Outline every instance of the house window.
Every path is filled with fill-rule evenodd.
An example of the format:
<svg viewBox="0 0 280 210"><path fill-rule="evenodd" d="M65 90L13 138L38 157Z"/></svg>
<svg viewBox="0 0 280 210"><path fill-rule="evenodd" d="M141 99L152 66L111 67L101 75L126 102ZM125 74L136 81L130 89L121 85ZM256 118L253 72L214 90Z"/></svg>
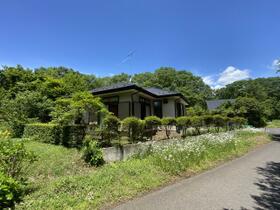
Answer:
<svg viewBox="0 0 280 210"><path fill-rule="evenodd" d="M116 116L118 117L118 103L110 103L106 104L108 107L109 112L111 112Z"/></svg>
<svg viewBox="0 0 280 210"><path fill-rule="evenodd" d="M185 115L185 111L184 108L185 108L183 104L179 103L176 103L176 117L184 116Z"/></svg>
<svg viewBox="0 0 280 210"><path fill-rule="evenodd" d="M154 101L153 103L154 111L154 115L160 118L162 118L162 114L163 116L162 111L162 101L158 100L159 101Z"/></svg>
<svg viewBox="0 0 280 210"><path fill-rule="evenodd" d="M102 99L102 101L107 107L109 112L111 112L116 116L118 117L118 111L119 97L117 96L113 96L115 97L107 97Z"/></svg>

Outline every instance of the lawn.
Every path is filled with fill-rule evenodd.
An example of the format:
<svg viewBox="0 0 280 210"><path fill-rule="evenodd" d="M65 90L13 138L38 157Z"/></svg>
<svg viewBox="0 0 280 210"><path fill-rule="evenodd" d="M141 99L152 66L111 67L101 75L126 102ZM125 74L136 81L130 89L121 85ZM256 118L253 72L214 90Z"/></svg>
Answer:
<svg viewBox="0 0 280 210"><path fill-rule="evenodd" d="M273 121L268 123L267 126L269 128L280 128L280 120L273 120Z"/></svg>
<svg viewBox="0 0 280 210"><path fill-rule="evenodd" d="M26 147L30 150L34 151L38 156L38 161L32 165L30 172L29 170L30 184L34 188L24 199L22 203L15 208L20 209L99 209L133 197L163 185L177 178L194 174L210 168L220 163L244 154L257 146L265 143L269 141L267 135L261 132L251 131L232 131L234 132L215 134L208 134L197 137L189 137L184 140L178 140L171 144L160 147L153 147L152 149L126 161L109 164L97 169L86 166L81 160L79 151L72 149L68 149L58 146L29 141L26 142Z"/></svg>

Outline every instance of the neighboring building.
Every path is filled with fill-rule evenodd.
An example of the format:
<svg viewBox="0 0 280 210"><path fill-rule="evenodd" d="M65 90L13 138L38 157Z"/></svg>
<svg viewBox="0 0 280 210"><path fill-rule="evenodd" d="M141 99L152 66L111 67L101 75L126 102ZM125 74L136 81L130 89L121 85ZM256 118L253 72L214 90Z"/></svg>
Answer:
<svg viewBox="0 0 280 210"><path fill-rule="evenodd" d="M227 102L234 103L235 101L235 99L221 99L219 100L210 100L206 101L208 110L211 110L209 111L217 109L218 107Z"/></svg>
<svg viewBox="0 0 280 210"><path fill-rule="evenodd" d="M107 107L109 111L113 113L121 119L123 119L130 116L134 116L143 119L147 116L155 115L161 118L164 117L176 117L185 115L185 107L187 103L184 97L181 93L177 92L164 90L156 88L144 88L132 83L119 83L110 86L98 88L91 90L92 94L101 98L103 102Z"/></svg>

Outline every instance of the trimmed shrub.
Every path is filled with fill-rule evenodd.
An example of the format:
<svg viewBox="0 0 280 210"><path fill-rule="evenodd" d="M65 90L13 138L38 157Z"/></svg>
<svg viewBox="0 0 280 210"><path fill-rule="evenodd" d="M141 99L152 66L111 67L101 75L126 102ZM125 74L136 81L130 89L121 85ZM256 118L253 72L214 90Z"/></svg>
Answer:
<svg viewBox="0 0 280 210"><path fill-rule="evenodd" d="M233 117L232 120L234 124L234 126L238 127L236 128L241 128L243 126L247 123L247 120L245 118L241 117Z"/></svg>
<svg viewBox="0 0 280 210"><path fill-rule="evenodd" d="M19 182L12 178L0 172L0 209L12 208L13 209L16 203L20 202L23 194L23 187Z"/></svg>
<svg viewBox="0 0 280 210"><path fill-rule="evenodd" d="M100 147L99 143L95 140L93 140L90 136L86 136L84 146L82 152L83 153L82 157L85 161L86 162L93 166L98 166L96 167L103 165L105 162L103 158L103 152L101 148Z"/></svg>
<svg viewBox="0 0 280 210"><path fill-rule="evenodd" d="M111 144L112 140L121 138L120 137L120 129L121 121L116 116L112 115L108 115L103 119L101 127L101 132L102 140L106 142L109 146Z"/></svg>
<svg viewBox="0 0 280 210"><path fill-rule="evenodd" d="M83 146L83 144L86 132L86 126L80 125L65 125L61 127L62 131L61 140L61 144L66 147L72 147L79 148Z"/></svg>
<svg viewBox="0 0 280 210"><path fill-rule="evenodd" d="M25 127L23 138L31 138L37 141L44 142L42 143L60 144L61 142L61 126L60 126L57 124L36 123L32 124L27 124Z"/></svg>
<svg viewBox="0 0 280 210"><path fill-rule="evenodd" d="M225 117L224 117L221 115L214 115L213 118L213 123L215 127L217 132L219 132L220 128L222 128L226 126L226 122Z"/></svg>
<svg viewBox="0 0 280 210"><path fill-rule="evenodd" d="M144 121L139 119L135 117L126 117L122 122L123 129L127 134L129 138L129 141L133 143L138 141L142 141L143 139L144 129L145 123Z"/></svg>
<svg viewBox="0 0 280 210"><path fill-rule="evenodd" d="M172 126L176 125L176 119L171 117L166 117L161 119L161 123L163 126L165 130L166 136L169 140L171 132L171 130Z"/></svg>
<svg viewBox="0 0 280 210"><path fill-rule="evenodd" d="M191 126L194 127L198 135L200 135L200 129L203 125L204 124L203 119L203 117L199 116L194 116L190 118L191 122Z"/></svg>
<svg viewBox="0 0 280 210"><path fill-rule="evenodd" d="M211 115L206 115L202 117L204 118L203 119L204 123L208 130L208 133L210 131L210 127L213 126L213 116Z"/></svg>
<svg viewBox="0 0 280 210"><path fill-rule="evenodd" d="M178 128L181 129L182 129L182 137L186 137L187 133L187 129L191 126L191 117L184 116L180 116L182 117L179 117L176 119Z"/></svg>
<svg viewBox="0 0 280 210"><path fill-rule="evenodd" d="M6 129L6 130L1 131L0 129L0 139L6 139L11 137L11 132L10 131Z"/></svg>
<svg viewBox="0 0 280 210"><path fill-rule="evenodd" d="M86 127L82 125L69 125L49 124L39 123L35 123L33 124L28 124L25 126L24 137L26 138L30 138L44 143L55 144L59 144L68 147L81 147L83 144L84 137L85 135Z"/></svg>
<svg viewBox="0 0 280 210"><path fill-rule="evenodd" d="M151 138L155 135L156 135L158 128L161 124L161 119L155 116L149 116L144 119L145 121L145 127L146 131L145 132L147 136L151 141L153 139Z"/></svg>
<svg viewBox="0 0 280 210"><path fill-rule="evenodd" d="M0 141L0 173L3 173L9 176L18 180L22 180L25 178L25 174L27 171L28 166L34 161L35 161L35 156L32 152L28 152L24 146L23 142L16 141L16 140L7 139L3 139L1 140Z"/></svg>

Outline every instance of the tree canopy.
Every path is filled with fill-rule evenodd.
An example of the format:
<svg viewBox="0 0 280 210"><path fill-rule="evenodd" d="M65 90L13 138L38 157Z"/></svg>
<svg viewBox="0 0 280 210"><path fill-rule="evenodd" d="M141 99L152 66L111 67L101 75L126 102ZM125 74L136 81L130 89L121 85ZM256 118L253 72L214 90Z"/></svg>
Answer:
<svg viewBox="0 0 280 210"><path fill-rule="evenodd" d="M213 96L211 88L203 82L202 78L198 76L194 76L191 72L183 70L177 70L173 68L169 67L164 67L157 69L154 73L148 72L137 74L132 77L132 81L142 86L147 87L156 87L164 89L168 89L174 91L178 91L182 93L186 98L190 106L199 105L203 107L206 107L205 100L208 98L212 98Z"/></svg>

